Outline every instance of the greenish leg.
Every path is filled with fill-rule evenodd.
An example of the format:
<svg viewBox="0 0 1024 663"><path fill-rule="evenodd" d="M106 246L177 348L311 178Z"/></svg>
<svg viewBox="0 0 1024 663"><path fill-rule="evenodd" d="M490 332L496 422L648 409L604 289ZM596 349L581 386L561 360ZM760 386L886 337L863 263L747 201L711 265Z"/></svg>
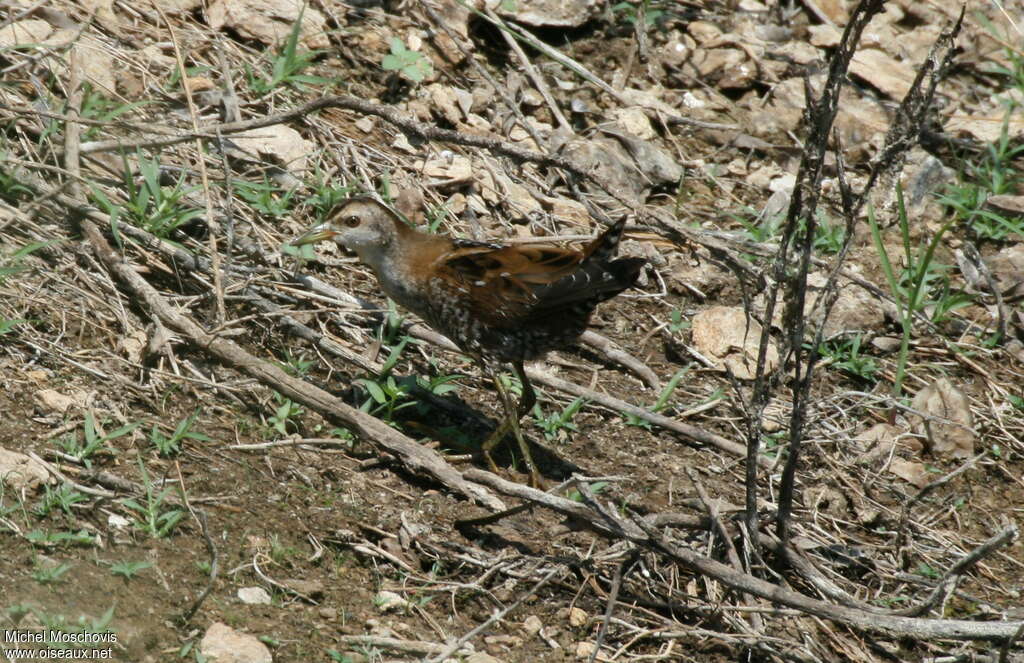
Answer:
<svg viewBox="0 0 1024 663"><path fill-rule="evenodd" d="M530 485L541 489L543 485L540 476L520 427L520 418L531 410L536 402L536 394L525 372L522 362L513 362L513 368L522 385L522 395L518 404L514 404L512 396L495 373L491 373L491 378L497 390L507 417L483 444L482 449L492 471L498 473L497 467L492 458L490 452L504 437L511 430L515 437L530 473Z"/></svg>

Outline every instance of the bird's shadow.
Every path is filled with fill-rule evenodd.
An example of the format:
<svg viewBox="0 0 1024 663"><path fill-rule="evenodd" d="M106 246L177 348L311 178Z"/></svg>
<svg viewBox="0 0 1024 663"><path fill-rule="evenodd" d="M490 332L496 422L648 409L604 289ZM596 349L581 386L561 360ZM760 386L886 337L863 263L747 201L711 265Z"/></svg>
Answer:
<svg viewBox="0 0 1024 663"><path fill-rule="evenodd" d="M394 382L403 386L406 393L408 406L393 409L391 419L404 431L438 441L446 452L475 455L474 461L486 468L481 446L499 425L494 418L484 414L456 394L450 392L443 395L432 393L418 382L415 375L393 376ZM585 469L561 457L558 453L530 436L529 418L525 416L522 424L523 436L530 448L531 455L539 471L545 478L560 481L576 473L586 473ZM514 436L510 432L492 451L491 455L499 466L510 466L522 471L526 468ZM365 401L365 393L354 398L361 403Z"/></svg>

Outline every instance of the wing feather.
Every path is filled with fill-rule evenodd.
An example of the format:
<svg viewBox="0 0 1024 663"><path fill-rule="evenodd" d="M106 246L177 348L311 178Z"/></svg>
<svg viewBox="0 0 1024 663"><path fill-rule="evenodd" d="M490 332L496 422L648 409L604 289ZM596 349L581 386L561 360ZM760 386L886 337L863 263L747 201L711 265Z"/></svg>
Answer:
<svg viewBox="0 0 1024 663"><path fill-rule="evenodd" d="M589 308L633 285L644 261L630 258L611 261L621 235L624 221L619 221L590 243L582 252L549 245L504 246L471 242L459 242L435 262L435 268L465 294L464 305L485 324L501 328L510 328L548 316L557 315L568 307L583 305Z"/></svg>

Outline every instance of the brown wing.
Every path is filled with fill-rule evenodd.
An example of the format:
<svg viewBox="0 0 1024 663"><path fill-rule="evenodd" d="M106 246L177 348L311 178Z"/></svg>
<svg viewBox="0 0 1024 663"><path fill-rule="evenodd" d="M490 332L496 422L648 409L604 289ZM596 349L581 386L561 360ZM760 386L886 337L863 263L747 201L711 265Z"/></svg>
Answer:
<svg viewBox="0 0 1024 663"><path fill-rule="evenodd" d="M461 290L467 294L466 299L474 313L486 324L498 327L514 327L530 317L541 306L544 288L563 279L575 272L583 258L581 253L552 246L531 246L497 247L493 245L469 245L463 243L439 258L437 267Z"/></svg>
<svg viewBox="0 0 1024 663"><path fill-rule="evenodd" d="M625 220L615 224L592 242L582 252L546 245L504 246L457 241L454 248L438 259L437 265L467 296L466 300L473 312L486 324L497 327L513 327L541 317L555 315L569 307L584 305L587 309L633 285L643 262L633 259L610 260L615 253Z"/></svg>

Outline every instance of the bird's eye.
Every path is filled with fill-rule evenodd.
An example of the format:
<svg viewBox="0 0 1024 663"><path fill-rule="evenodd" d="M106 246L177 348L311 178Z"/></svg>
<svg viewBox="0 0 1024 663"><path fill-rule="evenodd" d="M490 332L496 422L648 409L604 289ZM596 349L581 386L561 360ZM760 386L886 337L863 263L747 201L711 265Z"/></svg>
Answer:
<svg viewBox="0 0 1024 663"><path fill-rule="evenodd" d="M345 226L350 228L354 228L360 225L360 218L357 216L351 215L353 216L348 216L343 219L343 222Z"/></svg>

